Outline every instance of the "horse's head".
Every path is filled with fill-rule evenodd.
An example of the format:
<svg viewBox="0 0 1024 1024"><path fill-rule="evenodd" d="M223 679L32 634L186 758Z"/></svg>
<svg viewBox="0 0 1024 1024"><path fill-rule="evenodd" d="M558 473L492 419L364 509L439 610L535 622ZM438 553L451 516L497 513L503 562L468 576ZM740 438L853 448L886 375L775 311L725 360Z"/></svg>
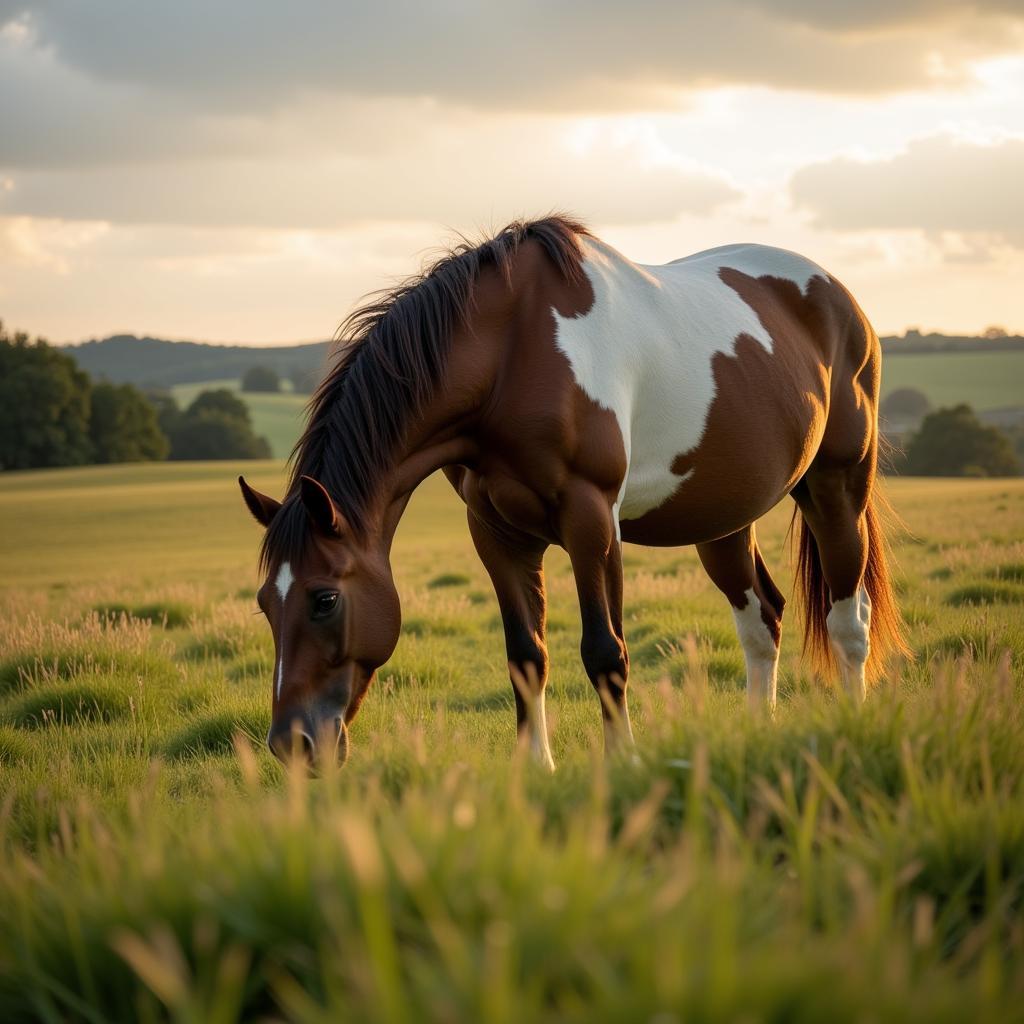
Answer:
<svg viewBox="0 0 1024 1024"><path fill-rule="evenodd" d="M254 490L240 476L239 481L246 504L257 520L268 529L263 561L267 576L256 597L270 625L275 643L272 718L267 744L281 761L296 753L310 762L333 751L342 763L348 752L347 724L355 715L377 668L390 658L400 633L400 607L386 551L359 541L322 485L309 477L301 477L299 491L282 503Z"/></svg>

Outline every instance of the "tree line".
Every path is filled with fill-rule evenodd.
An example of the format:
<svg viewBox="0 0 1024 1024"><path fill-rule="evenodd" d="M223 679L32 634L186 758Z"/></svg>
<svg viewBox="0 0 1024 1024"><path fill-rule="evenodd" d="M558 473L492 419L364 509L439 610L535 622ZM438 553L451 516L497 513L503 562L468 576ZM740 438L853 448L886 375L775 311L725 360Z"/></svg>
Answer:
<svg viewBox="0 0 1024 1024"><path fill-rule="evenodd" d="M38 338L33 341L23 332L8 333L0 321L0 468L5 470L138 461L270 458L269 442L254 433L247 405L226 389L203 391L183 410L168 393L147 394L132 385L93 381L71 357Z"/></svg>
<svg viewBox="0 0 1024 1024"><path fill-rule="evenodd" d="M948 476L999 477L1020 475L1024 461L1024 424L1020 423L1000 429L983 423L971 407L965 403L933 410L926 395L914 388L901 388L892 392L880 405L881 428L892 445L886 468L888 472L917 476ZM901 424L914 424L909 429L899 430Z"/></svg>

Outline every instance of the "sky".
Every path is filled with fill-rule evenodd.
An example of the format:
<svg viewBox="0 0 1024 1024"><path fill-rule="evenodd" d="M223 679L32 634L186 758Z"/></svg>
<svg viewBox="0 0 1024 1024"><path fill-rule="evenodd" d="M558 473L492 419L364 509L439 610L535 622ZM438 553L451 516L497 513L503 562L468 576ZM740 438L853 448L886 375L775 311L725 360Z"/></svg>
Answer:
<svg viewBox="0 0 1024 1024"><path fill-rule="evenodd" d="M479 237L516 218L568 211L637 262L658 263L729 242L757 240L811 256L850 288L882 335L916 328L974 334L993 324L1024 334L1024 0L708 0L516 0L378 0L374 3L250 0L51 0L0 0L0 317L6 325L66 343L116 333L267 345L328 338L362 295L408 276L458 233Z"/></svg>

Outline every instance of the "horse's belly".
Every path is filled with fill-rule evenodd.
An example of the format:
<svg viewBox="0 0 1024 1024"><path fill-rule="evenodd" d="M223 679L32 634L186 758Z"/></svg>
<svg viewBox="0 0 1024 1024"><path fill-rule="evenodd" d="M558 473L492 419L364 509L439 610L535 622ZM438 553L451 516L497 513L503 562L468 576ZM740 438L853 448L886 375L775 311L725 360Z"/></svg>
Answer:
<svg viewBox="0 0 1024 1024"><path fill-rule="evenodd" d="M695 444L666 459L661 453L665 445L645 445L643 434L631 437L630 461L619 508L622 539L637 543L672 546L706 542L736 532L766 513L788 493L805 472L819 446L826 418L826 398L808 388L802 391L777 380L773 389L724 388L708 412L703 432Z"/></svg>

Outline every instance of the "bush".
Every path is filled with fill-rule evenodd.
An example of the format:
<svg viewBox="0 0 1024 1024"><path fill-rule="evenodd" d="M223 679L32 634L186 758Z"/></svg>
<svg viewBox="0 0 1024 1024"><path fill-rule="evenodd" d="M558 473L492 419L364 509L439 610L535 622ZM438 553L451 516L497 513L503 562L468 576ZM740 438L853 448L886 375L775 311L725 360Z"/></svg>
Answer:
<svg viewBox="0 0 1024 1024"><path fill-rule="evenodd" d="M256 366L251 368L244 374L241 385L242 392L271 393L280 391L280 380L278 374L271 368L264 366Z"/></svg>
<svg viewBox="0 0 1024 1024"><path fill-rule="evenodd" d="M908 443L904 471L910 475L933 476L1016 476L1020 474L1020 464L1008 438L998 430L980 423L970 406L963 404L954 407L941 409L928 415Z"/></svg>
<svg viewBox="0 0 1024 1024"><path fill-rule="evenodd" d="M292 386L293 392L297 394L312 394L316 389L323 373L319 367L313 368L296 367L291 370L289 376Z"/></svg>
<svg viewBox="0 0 1024 1024"><path fill-rule="evenodd" d="M225 388L201 392L184 412L179 411L172 400L165 400L161 415L161 422L170 437L170 460L253 459L271 458L270 442L254 433L248 407L238 396Z"/></svg>
<svg viewBox="0 0 1024 1024"><path fill-rule="evenodd" d="M90 462L93 454L89 431L90 405L90 378L77 367L73 359L39 339L30 344L27 334L7 335L0 321L0 469L19 469L79 465Z"/></svg>
<svg viewBox="0 0 1024 1024"><path fill-rule="evenodd" d="M157 409L134 386L100 383L92 389L91 399L90 434L95 462L112 463L162 460L167 457L170 445L158 422Z"/></svg>
<svg viewBox="0 0 1024 1024"><path fill-rule="evenodd" d="M895 390L882 401L879 410L883 417L891 419L901 419L918 421L931 411L931 403L924 393L914 388L900 388Z"/></svg>

